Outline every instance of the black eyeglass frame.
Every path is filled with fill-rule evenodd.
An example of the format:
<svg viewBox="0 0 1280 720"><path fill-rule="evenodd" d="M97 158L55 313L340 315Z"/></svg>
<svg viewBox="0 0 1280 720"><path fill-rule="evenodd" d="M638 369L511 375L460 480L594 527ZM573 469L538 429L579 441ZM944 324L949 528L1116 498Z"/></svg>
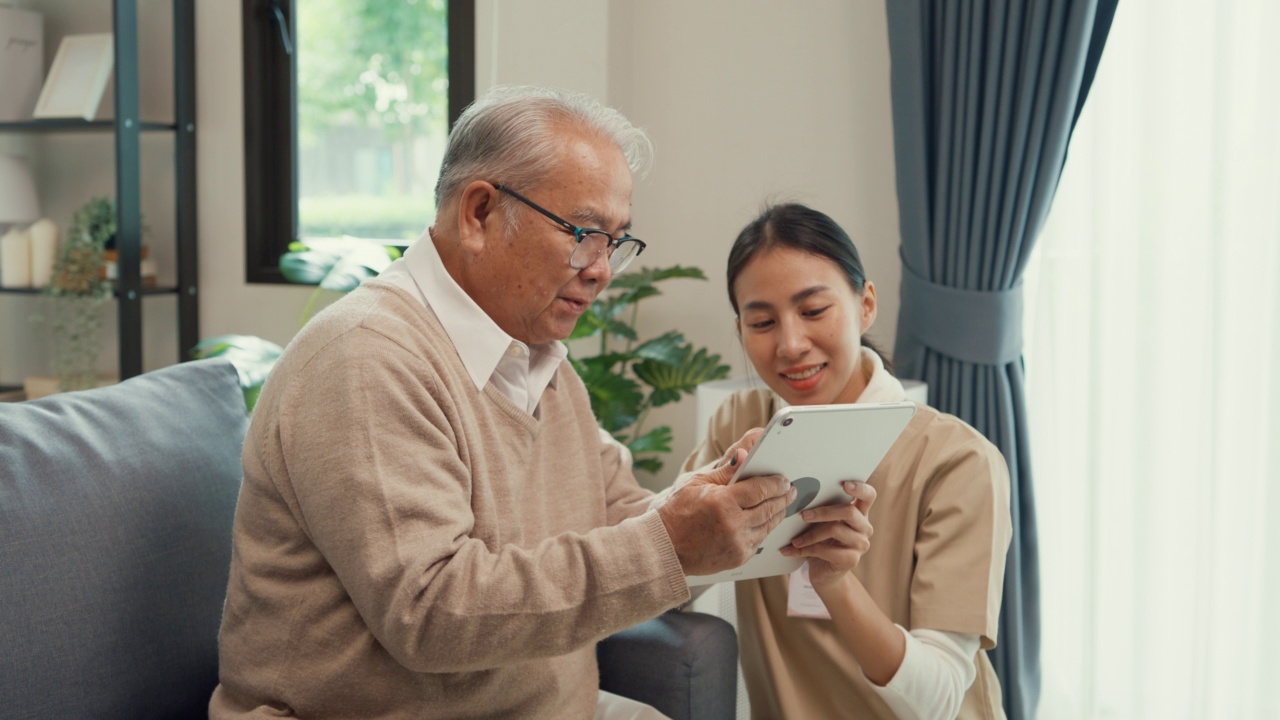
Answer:
<svg viewBox="0 0 1280 720"><path fill-rule="evenodd" d="M640 255L648 246L645 242L628 234L615 239L611 234L602 229L581 227L573 224L544 208L505 185L498 183L491 183L496 190L509 195L546 217L574 236L575 252L588 235L597 234L605 236L609 241L601 248L591 260L579 267L573 264L573 254L570 259L570 266L579 271L589 267L601 253L607 252L611 270L615 272L621 271L632 260ZM612 262L615 250L628 242L634 243L637 247L636 252L625 257L616 268Z"/></svg>

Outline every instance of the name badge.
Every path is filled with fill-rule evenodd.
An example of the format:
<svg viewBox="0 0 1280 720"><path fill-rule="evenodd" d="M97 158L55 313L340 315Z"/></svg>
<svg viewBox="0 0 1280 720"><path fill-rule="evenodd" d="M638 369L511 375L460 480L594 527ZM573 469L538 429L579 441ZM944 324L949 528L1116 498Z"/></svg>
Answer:
<svg viewBox="0 0 1280 720"><path fill-rule="evenodd" d="M789 617L798 617L818 619L830 619L831 615L809 581L809 567L807 562L789 576L788 604L787 613Z"/></svg>

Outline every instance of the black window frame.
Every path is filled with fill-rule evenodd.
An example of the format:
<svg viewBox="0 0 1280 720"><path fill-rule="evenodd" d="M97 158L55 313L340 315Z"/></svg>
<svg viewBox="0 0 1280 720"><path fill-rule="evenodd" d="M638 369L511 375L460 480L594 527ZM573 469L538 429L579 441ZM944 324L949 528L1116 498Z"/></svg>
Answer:
<svg viewBox="0 0 1280 720"><path fill-rule="evenodd" d="M291 47L296 36L294 6L300 0L242 0L244 83L244 135L246 240L246 282L251 283L287 283L279 268L279 258L298 237L296 69ZM451 129L462 109L474 99L475 0L448 0L448 121Z"/></svg>

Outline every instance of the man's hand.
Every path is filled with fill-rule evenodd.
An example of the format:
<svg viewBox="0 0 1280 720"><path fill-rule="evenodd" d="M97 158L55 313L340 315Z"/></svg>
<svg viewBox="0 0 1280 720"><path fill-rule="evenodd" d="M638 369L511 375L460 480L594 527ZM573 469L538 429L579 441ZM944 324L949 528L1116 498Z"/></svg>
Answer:
<svg viewBox="0 0 1280 720"><path fill-rule="evenodd" d="M845 491L851 498L850 503L812 508L800 513L803 519L814 524L780 551L788 557L804 557L809 559L809 581L817 591L839 583L858 563L870 546L873 529L869 519L869 511L876 498L876 491L868 483L847 481L842 484Z"/></svg>
<svg viewBox="0 0 1280 720"><path fill-rule="evenodd" d="M788 481L777 475L752 477L728 484L754 440L745 446L747 439L745 435L712 470L695 475L684 485L672 491L658 507L658 512L665 525L686 575L706 575L740 566L755 554L757 548L771 530L782 521L787 506L796 494Z"/></svg>
<svg viewBox="0 0 1280 720"><path fill-rule="evenodd" d="M759 441L763 434L763 428L758 427L749 430L736 442L730 446L720 460L716 462L714 467L718 469L733 462L734 471L725 476L725 484L731 479L738 465L754 447ZM739 448L745 452L739 458Z"/></svg>

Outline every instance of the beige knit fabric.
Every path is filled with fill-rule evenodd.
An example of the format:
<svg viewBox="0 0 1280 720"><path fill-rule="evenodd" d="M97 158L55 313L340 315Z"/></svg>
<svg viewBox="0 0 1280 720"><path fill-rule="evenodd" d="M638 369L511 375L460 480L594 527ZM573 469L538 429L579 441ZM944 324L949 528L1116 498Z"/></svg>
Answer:
<svg viewBox="0 0 1280 720"><path fill-rule="evenodd" d="M875 529L870 548L854 571L881 610L900 626L979 635L983 649L995 646L1005 558L1011 532L1008 472L999 450L960 419L921 405L904 431L867 481L878 491L869 516ZM753 718L894 718L891 709L878 697L830 621L787 616L787 576L737 582L736 591L741 657ZM737 392L722 404L710 421L706 438L685 463L686 472L719 458L747 429L765 425L778 407L774 394L765 388ZM966 693L959 718L1003 718L999 684L985 652L977 652L977 678Z"/></svg>
<svg viewBox="0 0 1280 720"><path fill-rule="evenodd" d="M374 280L324 311L292 341L270 378L255 410L243 453L245 476L235 520L231 574L220 639L220 683L210 703L210 717L405 718L592 717L597 701L596 640L683 602L689 593L664 525L615 451L600 442L584 387L567 363L562 365L533 417L489 386L478 392L433 313L398 289Z"/></svg>

